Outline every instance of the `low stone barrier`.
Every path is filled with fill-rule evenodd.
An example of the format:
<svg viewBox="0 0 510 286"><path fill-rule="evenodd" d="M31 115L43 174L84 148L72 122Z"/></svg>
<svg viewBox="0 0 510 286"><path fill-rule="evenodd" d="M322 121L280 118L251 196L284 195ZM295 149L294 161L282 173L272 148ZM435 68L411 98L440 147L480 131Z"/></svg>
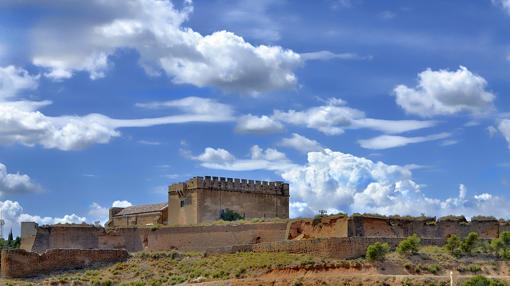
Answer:
<svg viewBox="0 0 510 286"><path fill-rule="evenodd" d="M78 269L91 266L102 263L111 263L126 260L129 256L128 252L123 249L55 249L49 250L40 254L19 249L17 250L2 250L1 255L0 276L6 278L15 278L30 277L48 273L60 270L65 270Z"/></svg>
<svg viewBox="0 0 510 286"><path fill-rule="evenodd" d="M245 245L237 245L229 247L215 248L207 249L206 254L232 253L239 252L282 252L306 254L331 258L348 259L358 258L365 255L367 247L376 242L385 242L394 247L405 238L375 238L353 237L346 237L344 238L324 238L304 240L294 240L282 241ZM443 245L445 241L442 239L422 239L422 245Z"/></svg>

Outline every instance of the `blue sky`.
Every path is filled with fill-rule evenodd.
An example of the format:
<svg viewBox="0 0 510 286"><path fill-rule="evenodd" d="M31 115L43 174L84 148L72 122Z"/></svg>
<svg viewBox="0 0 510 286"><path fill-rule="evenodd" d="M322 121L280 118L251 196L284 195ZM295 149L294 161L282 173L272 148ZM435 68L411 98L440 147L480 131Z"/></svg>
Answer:
<svg viewBox="0 0 510 286"><path fill-rule="evenodd" d="M360 1L350 0L290 1L197 1L115 0L76 2L2 1L0 12L0 207L9 227L27 219L45 223L105 220L109 206L167 201L166 186L199 174L288 181L291 186L291 216L309 216L324 208L331 212L375 212L387 214L471 215L482 214L509 218L508 206L510 182L510 99L506 94L510 69L510 43L505 36L510 30L510 2L505 0L481 1Z"/></svg>

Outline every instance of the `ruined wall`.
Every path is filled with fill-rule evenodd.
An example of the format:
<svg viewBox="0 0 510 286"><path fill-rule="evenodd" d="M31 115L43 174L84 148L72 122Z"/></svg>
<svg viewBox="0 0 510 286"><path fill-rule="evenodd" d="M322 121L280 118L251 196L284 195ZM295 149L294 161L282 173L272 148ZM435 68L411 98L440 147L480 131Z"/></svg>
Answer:
<svg viewBox="0 0 510 286"><path fill-rule="evenodd" d="M315 238L336 237L348 237L348 232L349 218L346 216L327 216L315 219L297 219L289 222L286 234L286 238L290 240L311 239Z"/></svg>
<svg viewBox="0 0 510 286"><path fill-rule="evenodd" d="M53 249L40 254L23 250L3 250L1 254L1 264L0 273L3 278L14 278L29 277L61 270L77 269L86 267L98 263L102 263L122 261L128 258L128 253L124 250L91 250L69 249Z"/></svg>
<svg viewBox="0 0 510 286"><path fill-rule="evenodd" d="M211 190L205 189L197 192L198 196L198 222L205 222L218 220L222 209L230 209L242 215L246 218L271 218L275 217L282 218L288 218L289 212L288 207L290 199L286 196L277 196L273 194L252 192L239 192L233 191Z"/></svg>
<svg viewBox="0 0 510 286"><path fill-rule="evenodd" d="M462 237L466 236L469 232L477 232L481 238L490 239L498 237L500 232L504 231L505 226L496 220L476 221L438 220L437 222L434 218L424 219L391 218L385 217L361 216L353 216L349 224L349 236L358 237L406 237L413 234L416 234L423 238L446 238L454 234Z"/></svg>

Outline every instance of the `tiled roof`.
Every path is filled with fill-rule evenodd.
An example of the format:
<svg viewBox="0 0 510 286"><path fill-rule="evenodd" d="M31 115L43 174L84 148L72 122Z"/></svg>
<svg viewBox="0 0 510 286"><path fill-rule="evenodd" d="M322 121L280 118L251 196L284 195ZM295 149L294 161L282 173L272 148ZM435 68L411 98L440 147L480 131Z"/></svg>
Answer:
<svg viewBox="0 0 510 286"><path fill-rule="evenodd" d="M164 203L159 203L161 204L156 204L140 205L128 207L125 208L115 215L115 216L119 216L136 214L143 213L156 212L160 211L168 205Z"/></svg>

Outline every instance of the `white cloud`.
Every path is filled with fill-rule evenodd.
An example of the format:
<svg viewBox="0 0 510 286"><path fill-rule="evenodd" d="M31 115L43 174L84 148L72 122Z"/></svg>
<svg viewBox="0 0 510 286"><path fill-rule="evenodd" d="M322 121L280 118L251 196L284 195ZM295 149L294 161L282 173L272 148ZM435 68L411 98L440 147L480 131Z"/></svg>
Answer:
<svg viewBox="0 0 510 286"><path fill-rule="evenodd" d="M154 118L130 119L115 119L99 114L91 114L83 116L60 116L52 117L44 115L39 109L51 103L49 102L33 102L29 101L7 102L0 102L0 144L12 144L17 143L29 146L40 145L46 148L53 148L63 150L79 150L94 144L104 144L109 142L112 138L120 136L119 128L140 127L148 127L158 125L177 124L193 122L220 122L234 120L229 106L208 99L192 98L180 99L166 102L167 106L183 110L180 114Z"/></svg>
<svg viewBox="0 0 510 286"><path fill-rule="evenodd" d="M38 76L33 76L29 74L26 70L10 65L11 66L0 67L0 101L9 99L14 97L23 90L32 90L37 88L38 84Z"/></svg>
<svg viewBox="0 0 510 286"><path fill-rule="evenodd" d="M334 59L349 60L369 60L373 58L370 56L363 56L353 53L334 53L330 51L318 51L316 52L301 53L302 59L306 61L309 60L330 60Z"/></svg>
<svg viewBox="0 0 510 286"><path fill-rule="evenodd" d="M177 9L171 1L139 0L122 1L118 0L109 1L93 0L69 5L58 2L51 4L53 10L52 17L42 20L32 31L32 55L33 63L48 70L46 75L56 79L69 78L76 72L85 71L94 79L104 77L110 65L109 58L119 49L134 49L139 53L141 66L151 75L157 75L163 72L178 84L191 84L199 87L212 86L225 90L252 94L295 87L298 82L294 71L304 63L299 53L277 46L253 45L239 36L227 31L217 31L207 35L203 35L184 25L193 10L190 2L186 2L181 10Z"/></svg>
<svg viewBox="0 0 510 286"><path fill-rule="evenodd" d="M510 119L504 119L499 123L498 128L499 130L502 134L508 143L510 149Z"/></svg>
<svg viewBox="0 0 510 286"><path fill-rule="evenodd" d="M4 164L0 163L0 195L7 194L15 194L39 191L41 189L39 185L35 184L29 176L25 174L15 173L8 173L7 168Z"/></svg>
<svg viewBox="0 0 510 286"><path fill-rule="evenodd" d="M504 206L510 202L500 197L484 193L472 197L468 196L465 186L460 186L458 196L442 200L427 195L419 184L414 181L411 169L395 165L388 165L382 162L377 162L347 154L326 149L320 152L308 152L308 162L304 165L291 168L284 172L281 177L290 183L291 195L291 217L316 215L319 210L324 209L330 212L334 211L379 213L384 214L419 215L423 213L430 215L462 214L468 216L479 215L491 215L509 218L510 212Z"/></svg>
<svg viewBox="0 0 510 286"><path fill-rule="evenodd" d="M205 148L204 152L197 156L192 156L191 158L200 162L203 167L211 169L227 170L232 171L246 171L261 170L282 171L294 166L294 164L288 159L284 153L272 148L262 149L257 145L253 145L250 150L250 158L246 159L238 159L227 150L220 148L216 149L209 147Z"/></svg>
<svg viewBox="0 0 510 286"><path fill-rule="evenodd" d="M233 114L232 106L225 104L221 103L213 99L197 97L186 97L180 99L161 102L137 103L136 106L141 108L156 109L175 108L187 113L196 114L205 114L216 115L220 120L231 119Z"/></svg>
<svg viewBox="0 0 510 286"><path fill-rule="evenodd" d="M504 10L509 14L510 14L510 0L491 0L491 1L493 5L501 7Z"/></svg>
<svg viewBox="0 0 510 286"><path fill-rule="evenodd" d="M323 133L330 135L336 135L344 133L345 129L353 129L366 128L392 134L406 132L431 127L435 125L436 121L400 120L386 120L370 118L366 117L365 113L359 110L345 106L345 101L334 98L328 101L327 105L313 107L303 111L290 110L286 112L276 110L272 117L273 119L295 125L316 129Z"/></svg>
<svg viewBox="0 0 510 286"><path fill-rule="evenodd" d="M291 137L282 139L279 144L281 146L292 148L301 152L305 153L314 151L318 151L322 150L322 147L319 142L316 141L303 136L296 133L293 133Z"/></svg>
<svg viewBox="0 0 510 286"><path fill-rule="evenodd" d="M404 85L399 85L393 89L396 97L396 101L406 112L424 117L430 117L436 115L450 115L462 112L468 112L474 114L483 114L493 109L494 94L486 90L487 83L485 79L478 75L474 74L466 68L462 66L456 71L441 70L435 71L428 69L418 74L418 85L414 88L410 88Z"/></svg>
<svg viewBox="0 0 510 286"><path fill-rule="evenodd" d="M368 149L386 149L404 146L411 144L419 143L444 139L449 137L452 135L448 133L440 133L426 136L410 137L390 135L383 135L368 139L360 140L358 141L361 147Z"/></svg>
<svg viewBox="0 0 510 286"><path fill-rule="evenodd" d="M199 155L195 157L192 158L194 159L202 162L215 163L220 162L220 163L233 161L235 158L230 152L226 150L221 148L215 149L216 148L207 147L202 154Z"/></svg>
<svg viewBox="0 0 510 286"><path fill-rule="evenodd" d="M130 201L122 200L117 200L112 203L112 207L119 207L124 208L132 206L132 203L128 202Z"/></svg>
<svg viewBox="0 0 510 286"><path fill-rule="evenodd" d="M487 131L489 135L491 138L495 136L498 132L497 128L493 126L488 126L487 129Z"/></svg>
<svg viewBox="0 0 510 286"><path fill-rule="evenodd" d="M62 216L64 217L40 217L42 216L28 214L24 212L23 208L19 202L15 201L5 200L7 201L0 201L0 210L3 218L5 222L4 230L4 234L7 234L7 231L12 229L15 236L20 234L20 222L32 221L37 223L41 225L47 224L68 223L81 223L86 221L86 217L81 217L75 214L67 215Z"/></svg>
<svg viewBox="0 0 510 286"><path fill-rule="evenodd" d="M279 122L270 117L265 115L261 116L255 116L250 114L248 115L241 116L238 120L236 127L236 132L247 133L258 133L263 134L279 132L283 130L283 125Z"/></svg>

